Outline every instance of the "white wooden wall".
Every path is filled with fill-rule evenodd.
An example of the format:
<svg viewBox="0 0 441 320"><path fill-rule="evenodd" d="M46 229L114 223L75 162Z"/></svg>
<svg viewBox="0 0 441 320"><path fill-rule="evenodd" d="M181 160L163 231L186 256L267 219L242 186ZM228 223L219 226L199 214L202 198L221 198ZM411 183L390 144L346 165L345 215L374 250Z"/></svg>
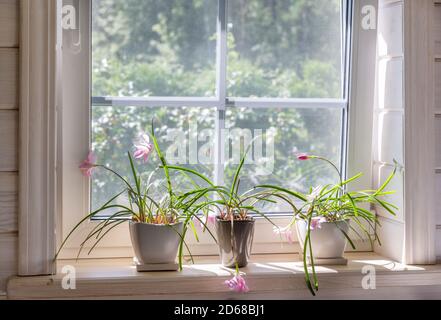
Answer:
<svg viewBox="0 0 441 320"><path fill-rule="evenodd" d="M434 3L433 31L434 49L435 69L435 110L436 136L435 135L436 151L436 193L438 201L436 206L437 210L437 253L438 260L441 260L441 0L435 0Z"/></svg>
<svg viewBox="0 0 441 320"><path fill-rule="evenodd" d="M18 254L17 250L18 234L17 222L18 194L18 109L19 105L18 94L19 81L18 76L19 36L18 32L19 20L19 0L0 0L0 296L5 290L7 278L17 273L17 260Z"/></svg>
<svg viewBox="0 0 441 320"><path fill-rule="evenodd" d="M378 48L377 63L376 96L374 108L374 148L373 152L374 166L374 187L378 187L390 175L394 168L394 159L403 165L404 159L404 68L403 20L404 5L402 0L380 0L378 16ZM395 194L387 199L399 207L396 217L391 216L387 211L378 208L377 212L383 227L377 229L383 245L377 247L375 251L399 261L403 259L402 255L404 243L397 243L396 239L404 239L404 178L403 173L399 172L391 183L389 190L396 190Z"/></svg>

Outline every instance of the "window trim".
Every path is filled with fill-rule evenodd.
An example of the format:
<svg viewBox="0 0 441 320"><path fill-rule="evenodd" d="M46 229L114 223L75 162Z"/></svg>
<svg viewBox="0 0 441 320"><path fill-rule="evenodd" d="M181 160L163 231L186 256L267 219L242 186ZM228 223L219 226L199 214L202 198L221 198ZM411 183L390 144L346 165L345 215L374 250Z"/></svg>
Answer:
<svg viewBox="0 0 441 320"><path fill-rule="evenodd" d="M74 108L71 101L64 101L66 112L64 116L65 122L78 120L83 124L75 126L75 131L80 131L80 137L67 133L63 134L64 153L68 145L77 145L68 157L64 154L64 159L78 159L68 167L63 165L63 205L59 243L69 231L89 210L89 196L90 184L89 179L81 177L80 182L77 167L79 153L83 157L87 152L90 141L89 125L90 121L90 103L106 106L120 106L155 107L159 105L166 107L181 107L191 105L197 107L217 107L217 115L214 128L218 132L225 128L225 109L238 107L256 108L280 107L287 108L329 108L342 110L342 124L341 159L343 172L346 172L348 131L349 97L351 57L351 44L352 0L342 0L342 38L346 37L346 41L342 41L342 76L342 99L240 98L228 97L226 88L227 80L227 5L229 0L219 0L219 9L217 25L218 34L216 63L217 67L216 96L212 98L194 97L158 97L138 98L116 97L91 97L91 92L84 91L84 83L91 83L90 65L91 59L90 31L91 27L91 0L80 1L80 28L78 32L81 39L83 52L68 56L71 67L69 74L75 74L74 79L63 85L65 96L80 98L81 104L88 109L86 113L83 109L82 115L74 114L67 115L67 110ZM81 258L122 257L133 256L127 226L121 225L114 229L90 255ZM254 253L284 253L298 251L297 235L292 246L272 232L272 226L265 221L257 219L256 232L260 236L254 240ZM81 241L97 222L91 220L78 230L72 241L68 242L60 255L60 259L75 258ZM198 244L193 238L188 241L192 254L215 254L218 249L208 236L202 235ZM215 140L216 159L214 176L216 184L223 184L223 158L224 142L218 134ZM290 218L285 215L273 218L281 226L289 224ZM357 247L357 251L371 251L371 247L361 240ZM76 210L80 202L83 210ZM64 50L64 58L69 54ZM63 0L67 3L73 0Z"/></svg>
<svg viewBox="0 0 441 320"><path fill-rule="evenodd" d="M61 0L22 0L20 8L21 15L20 26L21 33L20 48L21 55L20 62L20 136L19 233L18 273L22 276L46 275L55 273L55 263L53 259L57 240L59 247L62 234L62 210L61 183L63 179L62 138L61 128L65 125L61 117L63 111L61 99L56 98L62 91L59 72L61 71L60 59L53 58L60 52L61 42L57 40L60 29ZM434 194L425 194L425 188L419 188L414 195L405 190L405 200L408 205L416 197L419 201L412 204L412 212L407 204L404 208L405 227L400 234L389 234L387 240L393 243L405 241L406 254L402 261L426 264L435 260L433 251L434 239L433 211L429 210L434 204ZM405 140L405 166L417 166L422 170L408 171L404 177L406 186L419 187L413 182L418 180L422 171L430 180L433 175L432 160L431 155L422 159L418 154L426 154L433 155L433 146L427 143L425 133L429 130L414 130L422 126L412 126L419 119L413 119L416 115L433 114L433 104L426 103L422 111L419 98L428 98L424 94L425 90L418 91L416 86L406 97L405 117L409 119L405 122L405 133L407 137L415 132L417 139ZM404 18L405 57L406 61L404 79L407 87L417 82L413 70L419 70L418 66L426 63L433 65L432 55L427 55L426 49L431 46L428 38L417 38L422 28L427 28L428 24L421 25L420 21L431 21L431 8L428 3L433 4L431 0L426 0L425 6L417 6L411 1L403 1L405 13ZM350 167L357 168L357 160L364 164L368 159L357 159L357 146L367 142L356 135L352 140L359 143L351 143L348 151ZM378 0L351 0L355 7L354 26L358 26L360 18L359 9L364 5L376 5ZM353 52L352 83L357 83L357 79L367 81L364 74L356 73L357 65L363 65L363 59ZM360 51L375 44L360 40ZM359 93L365 95L360 87L358 92L352 88L352 102ZM354 27L353 39L357 39L362 31ZM417 79L424 80L432 76L419 73ZM350 113L351 120L360 118L359 113ZM394 246L389 253L401 255ZM51 84L46 90L41 88L42 84ZM40 119L43 125L36 124L36 119ZM414 46L416 40L422 45ZM408 132L413 127L414 131Z"/></svg>

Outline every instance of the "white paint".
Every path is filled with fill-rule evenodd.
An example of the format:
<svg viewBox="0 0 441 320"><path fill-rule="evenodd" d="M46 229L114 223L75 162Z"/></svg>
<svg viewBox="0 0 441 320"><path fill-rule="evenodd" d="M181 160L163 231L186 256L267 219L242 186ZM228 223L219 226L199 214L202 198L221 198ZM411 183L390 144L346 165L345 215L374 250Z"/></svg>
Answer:
<svg viewBox="0 0 441 320"><path fill-rule="evenodd" d="M56 121L58 101L57 96L57 63L59 56L59 35L57 26L60 26L60 18L61 10L57 11L61 1L53 0L22 0L21 5L21 64L20 149L19 176L20 180L19 201L20 205L19 216L19 274L25 276L51 274L55 271L55 264L53 260L55 252L55 220L57 209L57 185L56 176L57 142Z"/></svg>
<svg viewBox="0 0 441 320"><path fill-rule="evenodd" d="M380 39L383 39L382 45L378 47L380 48L378 53L380 57L389 56L402 56L403 52L403 2L399 1L389 4L384 0L380 0L380 7L378 15L378 31Z"/></svg>

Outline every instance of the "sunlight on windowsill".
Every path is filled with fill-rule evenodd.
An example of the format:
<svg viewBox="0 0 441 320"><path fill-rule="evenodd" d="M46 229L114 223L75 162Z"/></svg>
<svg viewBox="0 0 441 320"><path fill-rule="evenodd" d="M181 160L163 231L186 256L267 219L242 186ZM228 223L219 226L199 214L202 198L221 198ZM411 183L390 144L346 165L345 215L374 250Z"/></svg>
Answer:
<svg viewBox="0 0 441 320"><path fill-rule="evenodd" d="M62 275L64 266L74 266L79 278L83 277L87 279L109 277L115 278L122 277L157 278L177 278L198 276L219 277L229 277L234 273L234 269L226 268L219 264L218 257L214 256L202 256L194 258L195 264L185 264L182 272L137 272L132 259L125 258L117 259L86 259L77 261L73 260L62 260L58 261L58 274ZM365 266L373 266L377 272L420 271L426 270L426 267L404 265L400 263L389 260L374 253L366 252L348 253L345 255L348 260L348 265L322 266L316 266L316 273L321 274L356 273L360 273ZM266 255L256 255L252 256L251 261L247 267L241 269L241 272L249 276L280 275L303 275L304 271L303 264L298 254L268 254Z"/></svg>
<svg viewBox="0 0 441 320"><path fill-rule="evenodd" d="M291 299L296 298L307 299L311 298L305 287L303 265L298 254L253 255L248 266L239 270L246 278L251 291L245 296L230 291L223 283L234 275L235 270L226 268L219 264L219 256L195 257L195 264L186 264L181 272L137 272L132 259L126 258L116 259L58 260L58 274L53 276L13 278L8 283L8 298L13 299L62 299L104 298L177 299L251 299L270 298ZM344 298L371 297L372 292L363 289L363 279L370 274L375 276L377 289L374 295L383 294L385 298L399 296L405 293L411 295L417 290L438 290L441 285L441 266L407 266L390 260L371 252L345 253L349 264L337 266L317 266L316 269L320 283L320 298L335 298L339 296ZM71 276L73 271L75 275L76 290L64 290L62 286L67 274ZM396 290L395 296L390 296L389 290Z"/></svg>

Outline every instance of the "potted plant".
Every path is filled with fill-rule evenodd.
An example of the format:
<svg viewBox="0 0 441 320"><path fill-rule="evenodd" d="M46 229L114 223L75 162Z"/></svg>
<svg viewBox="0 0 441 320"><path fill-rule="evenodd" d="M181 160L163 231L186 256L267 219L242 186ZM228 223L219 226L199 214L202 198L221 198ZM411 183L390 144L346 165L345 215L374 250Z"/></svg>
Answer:
<svg viewBox="0 0 441 320"><path fill-rule="evenodd" d="M354 242L350 236L350 231L363 240L359 230L368 237L372 245L376 240L381 245L376 229L380 224L375 213L365 209L365 205L379 205L392 215L395 215L396 206L384 200L384 197L395 192L384 191L396 173L397 165L392 173L386 180L381 187L376 190L348 191L347 185L362 177L361 173L345 181L336 165L324 157L301 154L296 157L302 161L312 160L314 159L324 161L335 169L339 177L339 182L333 185L321 186L311 189L309 193L305 194L277 186L263 185L258 187L277 191L290 197L285 197L293 209L293 218L290 224L284 228L274 230L278 233L285 233L295 225L300 243L306 283L313 296L319 288L315 265L320 264L341 264L347 262L342 255L348 242L354 250L356 248ZM309 272L308 265L311 266L312 280ZM352 224L359 226L358 231ZM374 231L374 237L370 233Z"/></svg>
<svg viewBox="0 0 441 320"><path fill-rule="evenodd" d="M190 192L181 196L187 200L186 204L196 212L204 208L208 210L208 215L205 220L210 219L214 222L219 248L220 257L222 265L229 268L241 268L247 266L251 255L254 235L255 220L253 216L258 215L266 219L275 226L273 222L258 210L256 204L261 201L271 201L270 198L277 193L265 191L257 192L253 189L239 194L240 178L240 174L245 162L248 153L254 140L253 140L247 148L234 174L232 183L229 187L223 186L217 186L205 176L197 172L183 168L170 166L170 170L177 170L191 173L206 182L208 186ZM215 196L208 199L209 193ZM205 201L200 201L203 197Z"/></svg>
<svg viewBox="0 0 441 320"><path fill-rule="evenodd" d="M140 139L135 145L135 151L133 156L128 152L128 160L132 175L131 179L123 176L109 167L96 163L96 157L91 151L86 160L80 165L80 169L85 176L90 178L94 170L99 169L105 170L116 176L124 184L124 189L107 201L104 205L85 216L70 232L61 245L57 253L56 258L72 234L84 223L98 216L102 219L88 234L80 246L78 258L87 243L94 241L88 253L89 255L107 234L117 226L128 221L132 244L139 270L177 270L176 258L179 252L179 268L182 269L183 257L183 247L186 246L185 235L189 226L194 230L194 220L198 221L211 234L205 221L196 216L190 205L185 201L186 197L175 192L170 175L169 168L160 148L152 126L151 135L143 134ZM146 182L136 168L134 159L147 161L154 149L161 163L158 169L151 172ZM153 196L151 190L157 181L153 181L154 175L161 168L165 176L166 194L159 199ZM123 194L127 196L128 204L114 203ZM103 216L106 212L110 213Z"/></svg>

